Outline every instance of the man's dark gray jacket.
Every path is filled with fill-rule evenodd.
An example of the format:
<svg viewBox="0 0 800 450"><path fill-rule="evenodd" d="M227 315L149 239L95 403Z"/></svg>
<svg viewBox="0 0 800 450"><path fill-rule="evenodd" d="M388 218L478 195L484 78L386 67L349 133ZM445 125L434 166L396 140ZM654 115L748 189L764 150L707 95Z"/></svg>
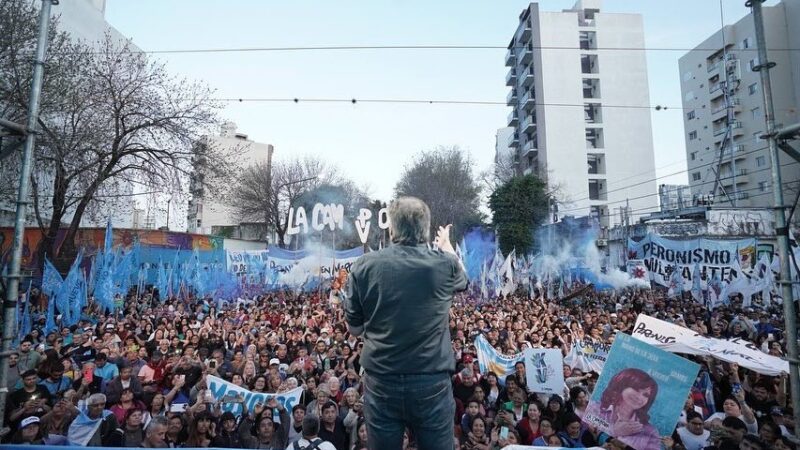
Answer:
<svg viewBox="0 0 800 450"><path fill-rule="evenodd" d="M365 344L359 361L367 373L373 375L422 374L453 371L455 365L449 327L449 313L454 293L465 290L467 286L467 277L455 255L428 248L425 244L415 246L393 245L383 250L366 254L353 264L347 285L345 303L345 318L352 333L363 335Z"/></svg>

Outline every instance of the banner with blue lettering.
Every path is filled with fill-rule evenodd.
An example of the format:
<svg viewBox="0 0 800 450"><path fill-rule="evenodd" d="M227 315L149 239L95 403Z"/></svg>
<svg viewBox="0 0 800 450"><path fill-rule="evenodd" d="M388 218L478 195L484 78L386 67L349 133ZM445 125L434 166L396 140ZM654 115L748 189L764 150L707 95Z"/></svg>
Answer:
<svg viewBox="0 0 800 450"><path fill-rule="evenodd" d="M238 416L242 414L242 407L240 403L230 402L226 402L225 397L229 398L235 396L243 396L245 405L249 411L253 411L255 406L260 403L265 405L271 398L276 398L286 409L290 413L295 405L299 404L301 396L303 392L303 388L299 387L287 392L274 394L253 392L238 386L215 376L208 375L207 380L208 386L211 393L215 400L220 402L222 411L229 411Z"/></svg>
<svg viewBox="0 0 800 450"><path fill-rule="evenodd" d="M590 338L584 339L577 339L573 341L570 351L564 358L564 364L568 365L572 368L577 368L585 372L592 371L601 374L606 363L611 345L602 342L594 341Z"/></svg>
<svg viewBox="0 0 800 450"><path fill-rule="evenodd" d="M599 379L583 418L583 421L639 450L661 450L661 436L668 436L672 434L689 391L700 368L698 364L645 343L622 333L617 333L604 370Z"/></svg>
<svg viewBox="0 0 800 450"><path fill-rule="evenodd" d="M723 240L701 239L679 240L667 239L651 233L639 242L628 239L628 259L643 259L652 281L660 285L668 288L675 283L676 278L673 274L677 267L683 284L676 287L686 292L692 289L695 265L699 266L699 273L704 274L709 281L715 278L728 282L737 275L734 271L734 265L737 258L741 267L746 269L752 267L756 244L756 239Z"/></svg>
<svg viewBox="0 0 800 450"><path fill-rule="evenodd" d="M506 376L515 373L515 364L520 361L523 361L524 357L523 353L517 353L513 355L504 355L494 349L488 341L483 335L479 335L475 340L475 344L478 355L479 368L482 374L492 372L497 375L499 381L503 384Z"/></svg>

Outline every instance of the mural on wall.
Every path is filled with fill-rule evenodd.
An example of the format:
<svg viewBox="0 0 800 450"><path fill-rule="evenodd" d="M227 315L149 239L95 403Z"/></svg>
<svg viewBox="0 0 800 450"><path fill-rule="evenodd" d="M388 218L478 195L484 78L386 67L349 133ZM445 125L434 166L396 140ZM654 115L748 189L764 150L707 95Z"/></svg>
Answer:
<svg viewBox="0 0 800 450"><path fill-rule="evenodd" d="M113 229L113 247L131 248L138 241L140 246L170 249L222 250L224 239L220 237L154 230ZM22 270L38 272L40 265L38 249L42 243L42 232L37 228L30 228L25 231L23 242ZM79 230L75 239L76 248L84 248L84 257L90 257L95 255L103 248L105 228L88 228ZM10 258L14 232L13 228L0 228L0 267L5 266ZM60 229L56 237L56 245L61 248L67 229Z"/></svg>

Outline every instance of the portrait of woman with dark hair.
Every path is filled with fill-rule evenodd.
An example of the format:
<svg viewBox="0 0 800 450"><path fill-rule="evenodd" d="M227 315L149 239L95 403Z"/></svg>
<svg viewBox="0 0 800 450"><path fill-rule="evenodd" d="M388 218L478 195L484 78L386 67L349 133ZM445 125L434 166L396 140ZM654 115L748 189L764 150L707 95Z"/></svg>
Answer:
<svg viewBox="0 0 800 450"><path fill-rule="evenodd" d="M607 433L623 441L632 447L642 450L660 448L660 437L656 428L650 424L649 410L656 398L658 391L658 385L652 377L640 369L628 368L616 374L610 381L601 395L599 403L592 401L587 409L584 418L586 422L605 429Z"/></svg>

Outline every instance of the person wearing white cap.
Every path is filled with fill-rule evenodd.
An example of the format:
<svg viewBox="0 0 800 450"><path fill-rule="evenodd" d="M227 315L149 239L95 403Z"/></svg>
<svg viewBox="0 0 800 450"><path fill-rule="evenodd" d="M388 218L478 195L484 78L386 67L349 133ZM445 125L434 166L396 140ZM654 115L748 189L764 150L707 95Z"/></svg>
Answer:
<svg viewBox="0 0 800 450"><path fill-rule="evenodd" d="M40 424L40 419L36 416L30 416L25 418L20 422L20 426L18 430L12 438L11 443L14 444L44 445Z"/></svg>
<svg viewBox="0 0 800 450"><path fill-rule="evenodd" d="M271 358L269 362L269 366L280 366L281 363L279 359L277 358Z"/></svg>

